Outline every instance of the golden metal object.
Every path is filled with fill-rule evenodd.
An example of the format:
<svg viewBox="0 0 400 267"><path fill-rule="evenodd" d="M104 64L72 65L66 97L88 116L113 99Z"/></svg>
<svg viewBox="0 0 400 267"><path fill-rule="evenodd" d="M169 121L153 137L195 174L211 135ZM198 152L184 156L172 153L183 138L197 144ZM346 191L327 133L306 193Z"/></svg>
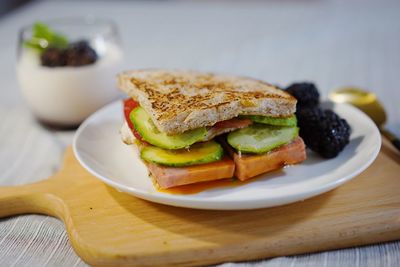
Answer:
<svg viewBox="0 0 400 267"><path fill-rule="evenodd" d="M332 101L339 103L349 103L359 108L371 118L376 124L380 129L386 121L386 113L383 107L377 99L376 95L370 92L365 91L354 87L346 87L332 92L329 96Z"/></svg>
<svg viewBox="0 0 400 267"><path fill-rule="evenodd" d="M340 103L348 103L354 105L368 115L375 123L383 135L386 137L400 150L400 140L393 134L384 128L384 125L387 119L386 113L382 105L377 98L375 94L356 87L346 87L334 91L330 93L329 97L333 102Z"/></svg>

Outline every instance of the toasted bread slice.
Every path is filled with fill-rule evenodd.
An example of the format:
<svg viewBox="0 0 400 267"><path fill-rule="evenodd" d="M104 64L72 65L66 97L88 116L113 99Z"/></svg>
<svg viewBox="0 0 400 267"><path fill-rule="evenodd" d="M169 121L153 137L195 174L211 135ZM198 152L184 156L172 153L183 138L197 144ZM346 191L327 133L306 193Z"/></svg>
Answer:
<svg viewBox="0 0 400 267"><path fill-rule="evenodd" d="M306 159L305 145L301 137L298 137L290 143L279 147L267 153L261 154L239 154L225 142L223 144L226 149L235 162L235 176L239 179L243 181L264 173L278 169L286 165L300 163Z"/></svg>
<svg viewBox="0 0 400 267"><path fill-rule="evenodd" d="M123 72L118 75L118 87L136 100L150 115L157 128L161 131L170 134L174 134L205 126L211 126L220 121L231 119L241 114L261 115L279 117L291 116L296 110L296 99L287 93L267 83L249 78L188 71L142 70Z"/></svg>

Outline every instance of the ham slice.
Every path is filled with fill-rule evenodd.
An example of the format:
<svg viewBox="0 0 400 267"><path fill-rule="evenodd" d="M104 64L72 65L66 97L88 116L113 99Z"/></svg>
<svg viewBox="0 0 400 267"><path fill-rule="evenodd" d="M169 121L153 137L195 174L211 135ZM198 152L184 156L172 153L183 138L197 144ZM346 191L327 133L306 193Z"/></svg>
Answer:
<svg viewBox="0 0 400 267"><path fill-rule="evenodd" d="M239 154L231 147L225 143L224 146L227 150L233 159L235 163L235 176L239 179L243 181L264 173L278 169L286 165L299 163L305 160L306 156L305 145L301 137L298 137L290 143L279 147L273 150L263 154Z"/></svg>
<svg viewBox="0 0 400 267"><path fill-rule="evenodd" d="M209 127L208 132L204 140L204 141L208 141L212 139L216 136L233 131L239 129L244 128L252 124L252 121L248 119L242 119L234 118L232 119L227 120L219 122L218 122L210 128Z"/></svg>
<svg viewBox="0 0 400 267"><path fill-rule="evenodd" d="M228 157L224 157L223 159L218 161L205 164L196 165L184 167L169 167L147 162L146 164L152 176L161 188L164 189L176 186L221 179L233 177L235 166L233 161Z"/></svg>

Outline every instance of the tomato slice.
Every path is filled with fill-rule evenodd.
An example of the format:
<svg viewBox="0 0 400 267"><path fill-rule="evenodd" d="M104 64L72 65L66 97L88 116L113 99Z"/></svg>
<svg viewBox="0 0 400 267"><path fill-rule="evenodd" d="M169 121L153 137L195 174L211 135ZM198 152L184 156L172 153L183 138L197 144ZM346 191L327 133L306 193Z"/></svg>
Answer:
<svg viewBox="0 0 400 267"><path fill-rule="evenodd" d="M124 100L124 113L126 121L129 127L129 128L133 129L134 127L129 117L130 114L133 109L139 106L139 103L134 100L131 98Z"/></svg>
<svg viewBox="0 0 400 267"><path fill-rule="evenodd" d="M133 124L130 119L130 114L133 109L139 106L139 103L131 98L130 98L123 100L124 104L124 111L125 119L129 127L132 131L133 134L138 140L143 141L144 141L140 134L136 131Z"/></svg>

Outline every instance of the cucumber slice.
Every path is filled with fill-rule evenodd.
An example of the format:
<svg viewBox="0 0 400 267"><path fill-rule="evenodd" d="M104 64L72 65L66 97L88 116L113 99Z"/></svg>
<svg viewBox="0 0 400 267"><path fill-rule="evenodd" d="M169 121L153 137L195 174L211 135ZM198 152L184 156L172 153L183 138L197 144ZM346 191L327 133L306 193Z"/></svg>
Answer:
<svg viewBox="0 0 400 267"><path fill-rule="evenodd" d="M179 149L187 147L199 141L203 140L207 133L207 131L205 127L187 131L183 133L174 135L168 135L165 133L158 130L154 124L150 116L146 112L143 108L137 107L130 112L130 118L135 128L146 142L158 147L168 149Z"/></svg>
<svg viewBox="0 0 400 267"><path fill-rule="evenodd" d="M223 150L221 146L214 141L209 141L207 142L197 143L193 145L188 149L172 150L163 149L158 147L152 146L147 146L142 150L140 155L142 159L162 165L178 167L194 165L207 163L217 161L221 159L223 155Z"/></svg>
<svg viewBox="0 0 400 267"><path fill-rule="evenodd" d="M234 148L241 152L248 153L264 153L282 145L288 143L298 136L299 129L296 127L274 126L262 124L253 124L248 127L229 133L227 137L227 142Z"/></svg>
<svg viewBox="0 0 400 267"><path fill-rule="evenodd" d="M297 124L297 120L295 115L293 115L289 117L284 118L276 117L263 116L255 115L249 115L245 116L242 116L249 119L255 122L264 124L280 126L296 126Z"/></svg>

